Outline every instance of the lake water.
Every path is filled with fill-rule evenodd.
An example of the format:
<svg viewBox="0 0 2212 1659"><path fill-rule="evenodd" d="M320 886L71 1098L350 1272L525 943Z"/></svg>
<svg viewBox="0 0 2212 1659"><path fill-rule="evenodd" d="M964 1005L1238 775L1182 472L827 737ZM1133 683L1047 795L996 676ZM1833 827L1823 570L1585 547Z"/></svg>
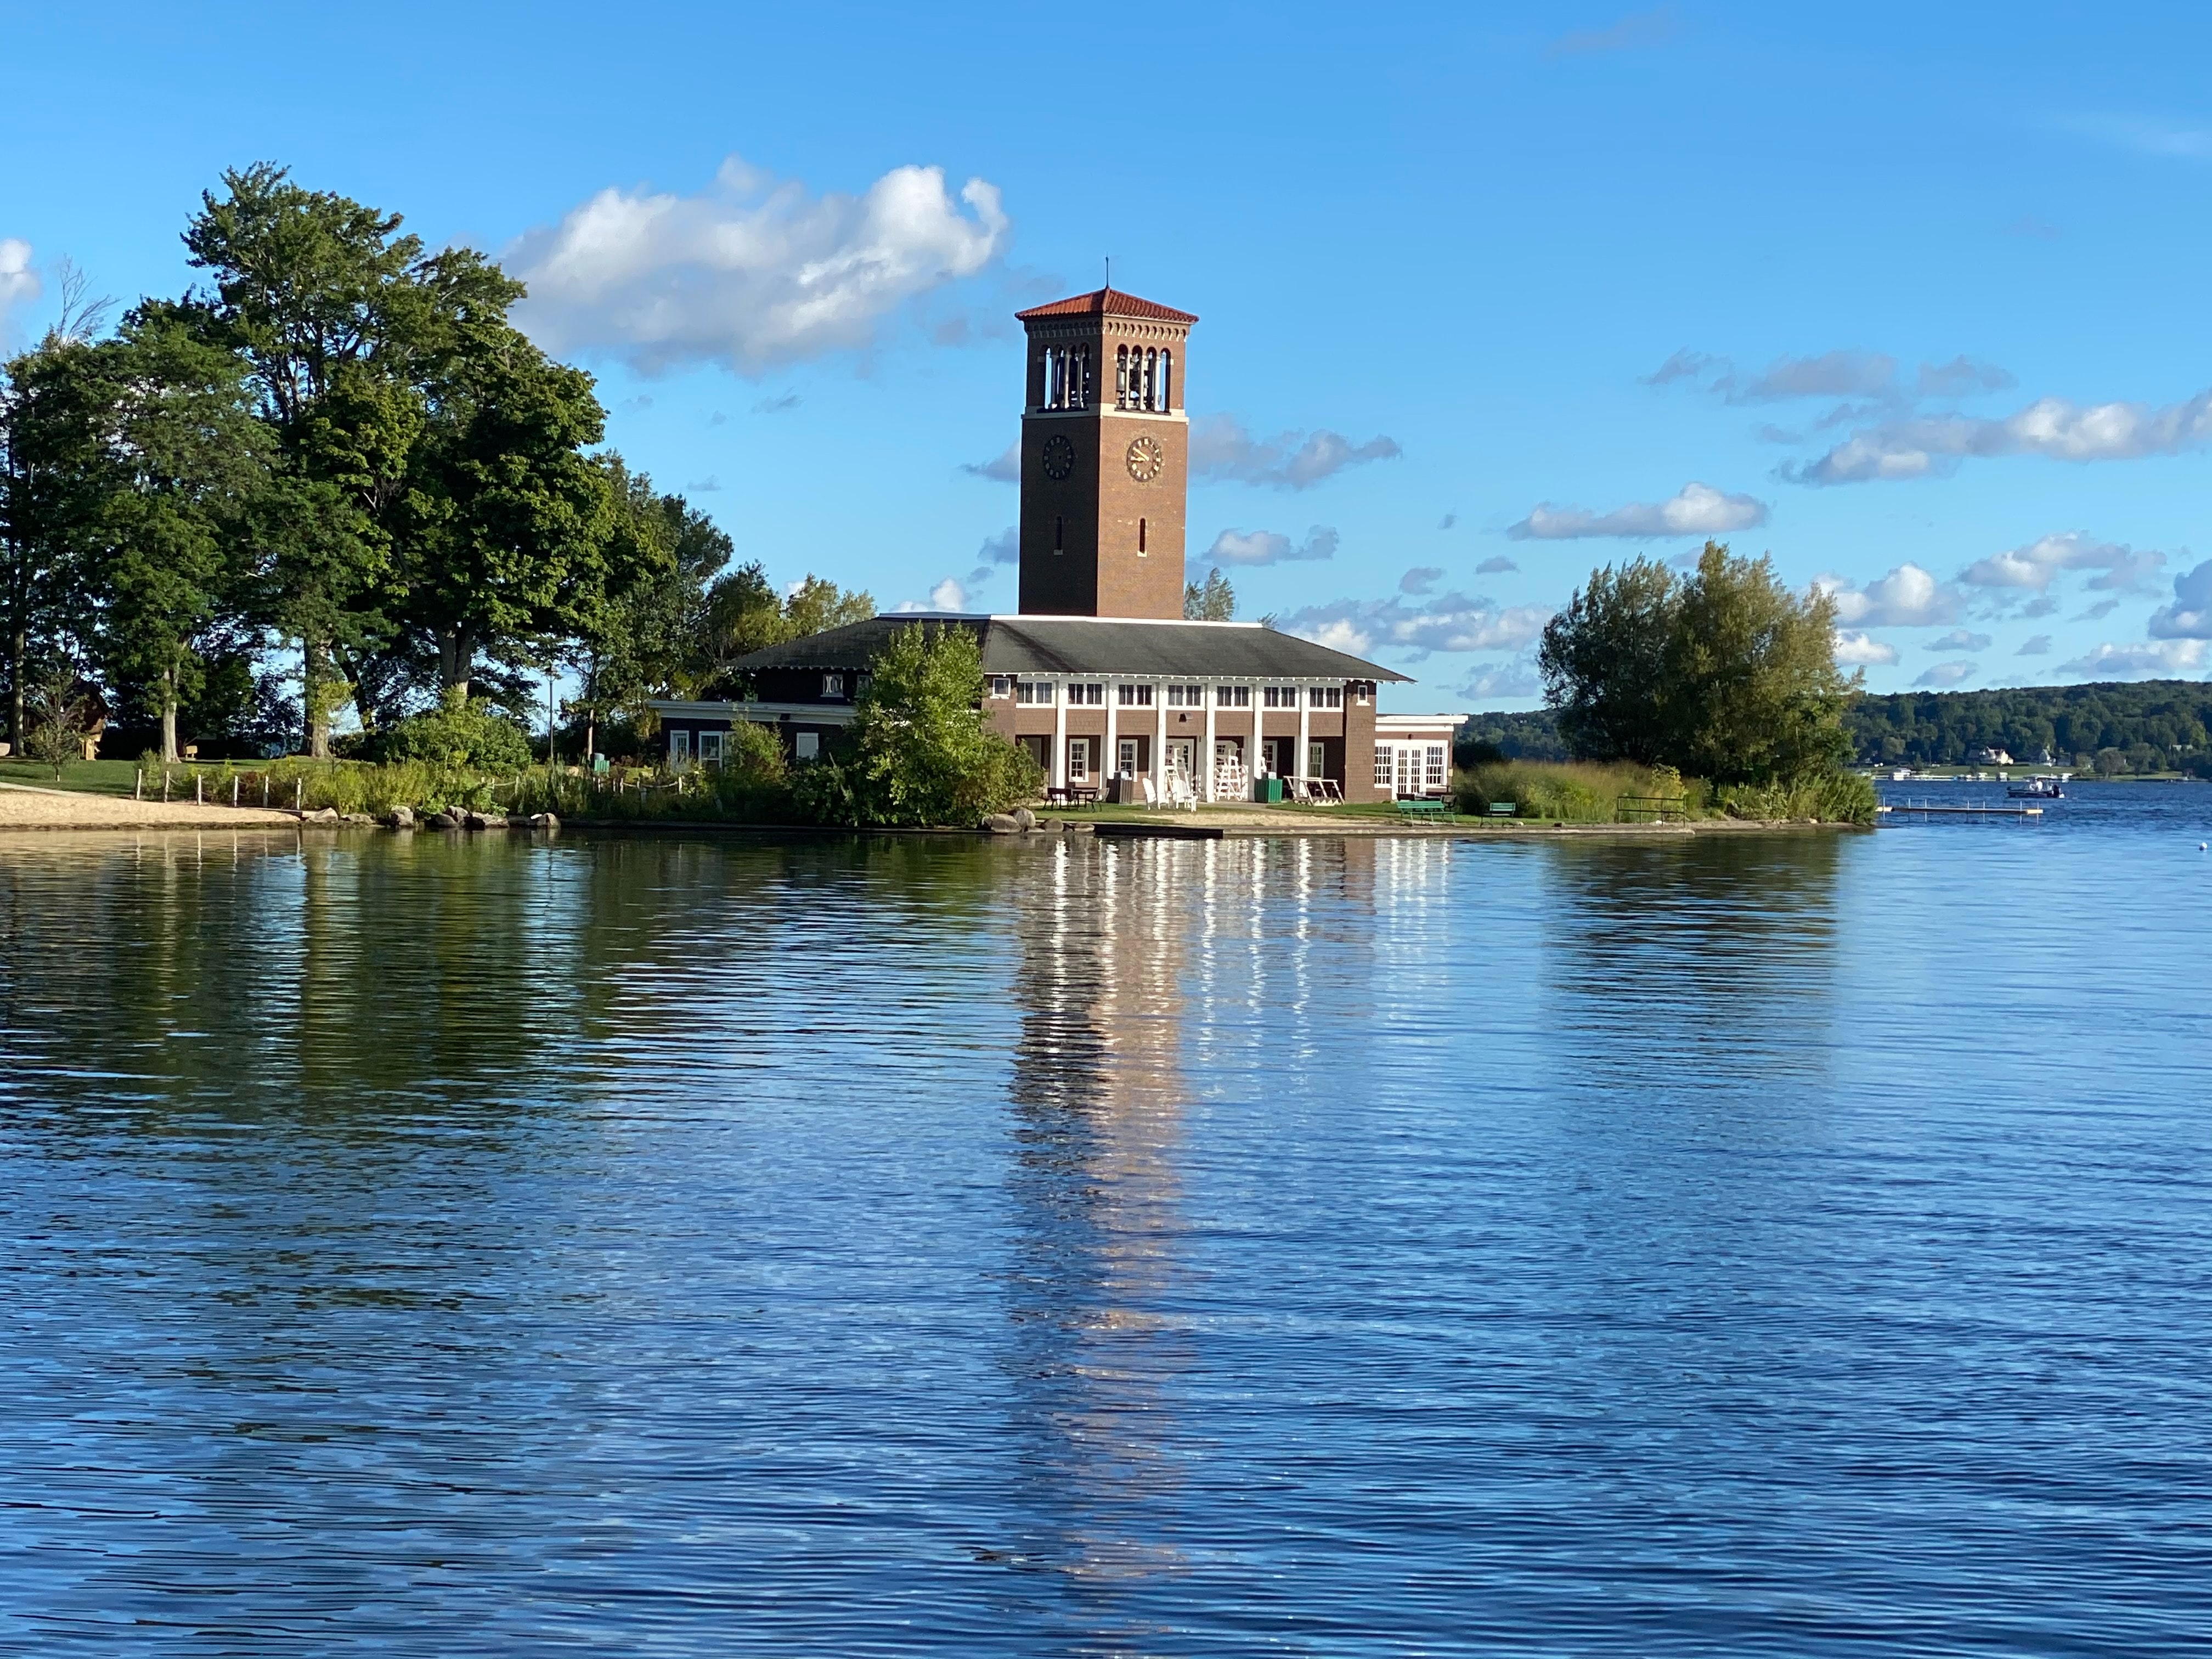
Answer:
<svg viewBox="0 0 2212 1659"><path fill-rule="evenodd" d="M1110 846L902 840L17 837L0 844L0 1650L133 1654L2119 1655L2204 1652L2212 1637L2212 1026L2206 1004L2212 787L2088 787L2044 820L1624 842L1240 842Z"/></svg>

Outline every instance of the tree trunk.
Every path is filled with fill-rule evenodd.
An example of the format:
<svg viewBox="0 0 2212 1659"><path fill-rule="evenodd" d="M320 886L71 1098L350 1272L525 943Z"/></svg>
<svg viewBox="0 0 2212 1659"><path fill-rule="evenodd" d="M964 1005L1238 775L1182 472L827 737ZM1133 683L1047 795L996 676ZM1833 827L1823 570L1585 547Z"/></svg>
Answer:
<svg viewBox="0 0 2212 1659"><path fill-rule="evenodd" d="M161 683L162 701L161 740L163 763L174 764L179 758L177 733L177 703L175 670L172 667L164 671Z"/></svg>
<svg viewBox="0 0 2212 1659"><path fill-rule="evenodd" d="M465 630L441 630L438 637L441 693L459 692L463 698L467 697L471 680L473 640Z"/></svg>
<svg viewBox="0 0 2212 1659"><path fill-rule="evenodd" d="M303 641L303 700L306 745L310 758L325 761L330 757L330 714L331 658L328 645L319 640Z"/></svg>

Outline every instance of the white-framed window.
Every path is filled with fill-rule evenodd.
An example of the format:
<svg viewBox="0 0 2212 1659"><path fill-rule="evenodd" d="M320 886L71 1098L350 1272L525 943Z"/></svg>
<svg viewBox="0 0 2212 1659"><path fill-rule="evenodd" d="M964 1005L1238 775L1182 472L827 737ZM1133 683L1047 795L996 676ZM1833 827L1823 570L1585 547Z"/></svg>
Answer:
<svg viewBox="0 0 2212 1659"><path fill-rule="evenodd" d="M1313 686L1309 691L1309 707L1317 709L1340 709L1343 706L1343 690L1341 685Z"/></svg>
<svg viewBox="0 0 2212 1659"><path fill-rule="evenodd" d="M1067 701L1070 706L1102 706L1104 702L1104 687L1103 684L1092 683L1077 683L1069 684Z"/></svg>
<svg viewBox="0 0 2212 1659"><path fill-rule="evenodd" d="M1005 698L1012 696L1014 682L1011 677L1002 676L992 676L989 682L989 695L994 698Z"/></svg>
<svg viewBox="0 0 2212 1659"><path fill-rule="evenodd" d="M1054 702L1054 683L1047 681L1019 681L1016 688L1016 701L1018 705L1051 706Z"/></svg>
<svg viewBox="0 0 2212 1659"><path fill-rule="evenodd" d="M1167 706L1179 708L1200 708L1204 706L1204 690L1203 686L1177 684L1167 686Z"/></svg>
<svg viewBox="0 0 2212 1659"><path fill-rule="evenodd" d="M844 695L844 676L837 673L824 673L822 678L822 696L827 699L842 698Z"/></svg>
<svg viewBox="0 0 2212 1659"><path fill-rule="evenodd" d="M692 734L689 729L670 731L668 746L669 759L672 767L680 767L688 763L691 756Z"/></svg>
<svg viewBox="0 0 2212 1659"><path fill-rule="evenodd" d="M1073 738L1067 741L1067 781L1072 783L1086 783L1090 781L1091 740L1088 738Z"/></svg>
<svg viewBox="0 0 2212 1659"><path fill-rule="evenodd" d="M1154 687L1149 684L1123 684L1118 686L1117 704L1121 707L1152 707L1154 702Z"/></svg>
<svg viewBox="0 0 2212 1659"><path fill-rule="evenodd" d="M1294 686L1271 685L1263 688L1263 708L1295 709L1298 705L1298 689Z"/></svg>
<svg viewBox="0 0 2212 1659"><path fill-rule="evenodd" d="M1221 685L1217 687L1216 695L1217 707L1226 708L1249 708L1251 705L1251 687L1248 685Z"/></svg>
<svg viewBox="0 0 2212 1659"><path fill-rule="evenodd" d="M1375 750L1373 782L1379 787L1389 787L1394 781L1395 745L1377 743Z"/></svg>
<svg viewBox="0 0 2212 1659"><path fill-rule="evenodd" d="M794 748L796 758L804 761L817 758L820 750L819 734L810 731L803 731L795 734Z"/></svg>
<svg viewBox="0 0 2212 1659"><path fill-rule="evenodd" d="M1116 769L1119 775L1133 776L1139 770L1139 740L1133 738L1119 738L1117 741Z"/></svg>
<svg viewBox="0 0 2212 1659"><path fill-rule="evenodd" d="M1446 747L1441 744L1429 744L1425 750L1425 787L1430 789L1441 789L1446 782Z"/></svg>
<svg viewBox="0 0 2212 1659"><path fill-rule="evenodd" d="M1307 763L1305 775L1310 778L1318 779L1326 775L1325 745L1320 741L1310 741L1307 749Z"/></svg>
<svg viewBox="0 0 2212 1659"><path fill-rule="evenodd" d="M696 737L698 759L702 765L720 766L724 757L725 734L721 732L701 731Z"/></svg>

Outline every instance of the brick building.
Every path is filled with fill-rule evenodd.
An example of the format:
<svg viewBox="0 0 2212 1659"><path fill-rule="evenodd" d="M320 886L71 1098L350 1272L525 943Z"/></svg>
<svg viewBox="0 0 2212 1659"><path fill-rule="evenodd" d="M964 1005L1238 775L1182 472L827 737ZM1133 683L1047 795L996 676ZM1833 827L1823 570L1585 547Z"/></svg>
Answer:
<svg viewBox="0 0 2212 1659"><path fill-rule="evenodd" d="M738 661L755 695L742 703L656 702L672 763L713 762L737 720L776 726L795 758L807 759L849 720L874 657L893 629L919 622L965 628L976 635L988 684L983 710L994 726L1032 750L1054 787L1095 787L1113 778L1132 796L1146 781L1157 798L1180 778L1201 799L1246 798L1255 779L1326 781L1352 801L1442 793L1458 715L1377 717L1376 686L1406 676L1259 624L1182 620L1189 426L1182 403L1192 315L1107 288L1018 313L1027 331L1026 398L1020 450L1019 613L1006 617L888 615L761 651Z"/></svg>

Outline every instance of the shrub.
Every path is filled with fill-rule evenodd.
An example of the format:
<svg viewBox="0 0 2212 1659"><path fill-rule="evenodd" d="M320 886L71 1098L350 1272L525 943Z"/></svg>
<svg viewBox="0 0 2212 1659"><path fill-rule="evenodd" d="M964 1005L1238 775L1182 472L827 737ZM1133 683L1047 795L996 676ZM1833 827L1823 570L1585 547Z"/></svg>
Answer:
<svg viewBox="0 0 2212 1659"><path fill-rule="evenodd" d="M491 713L487 701L448 692L438 709L404 719L364 738L361 745L364 758L386 762L417 761L510 775L532 765L534 756L529 735L512 719Z"/></svg>
<svg viewBox="0 0 2212 1659"><path fill-rule="evenodd" d="M1873 781L1860 773L1835 772L1785 783L1727 786L1718 793L1718 805L1729 816L1740 818L1872 824L1878 802Z"/></svg>

